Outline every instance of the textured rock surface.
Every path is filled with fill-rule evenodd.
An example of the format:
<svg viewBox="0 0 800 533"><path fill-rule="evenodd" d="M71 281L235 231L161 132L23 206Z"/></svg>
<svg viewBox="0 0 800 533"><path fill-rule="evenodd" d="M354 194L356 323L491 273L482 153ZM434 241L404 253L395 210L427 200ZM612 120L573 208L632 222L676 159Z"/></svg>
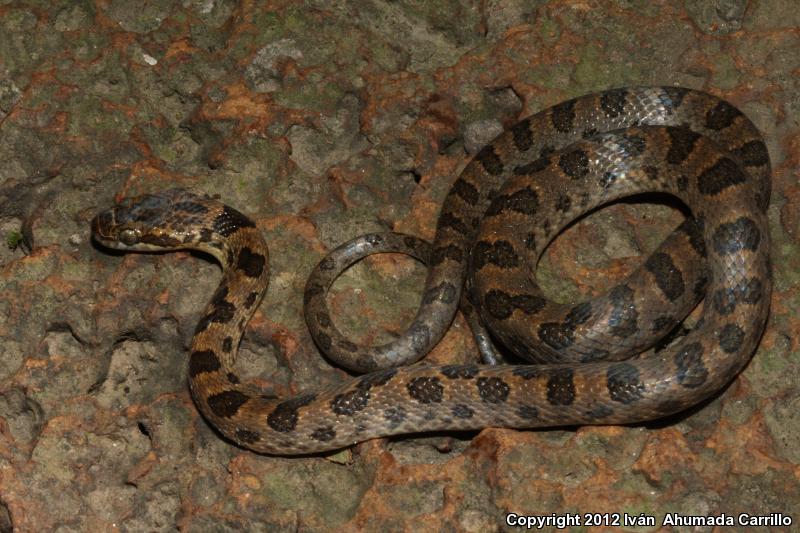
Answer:
<svg viewBox="0 0 800 533"><path fill-rule="evenodd" d="M623 512L653 514L786 513L800 521L800 384L800 188L800 12L790 0L650 2L523 1L515 0L236 2L222 0L62 2L0 1L0 229L6 242L0 256L0 530L39 531L331 531L505 531L505 513ZM431 238L442 197L470 152L523 115L591 90L635 84L677 84L709 90L739 105L764 132L775 167L771 217L775 287L768 329L750 366L723 394L683 416L644 427L612 427L528 432L494 429L475 434L420 436L374 441L325 457L290 459L259 456L224 442L197 414L185 385L186 349L203 305L218 282L219 267L191 254L121 256L94 248L87 238L90 216L119 196L178 185L218 195L255 218L272 246L272 285L241 346L241 374L279 393L341 381L346 375L319 356L300 315L305 276L328 249L360 233L391 228ZM631 271L681 217L671 209L632 202L608 208L569 229L552 247L539 269L552 294L565 301L602 290ZM340 312L339 324L359 341L376 342L400 331L414 313L424 269L403 256L370 257L343 276L330 300ZM461 318L428 360L447 362L474 360L476 352Z"/></svg>

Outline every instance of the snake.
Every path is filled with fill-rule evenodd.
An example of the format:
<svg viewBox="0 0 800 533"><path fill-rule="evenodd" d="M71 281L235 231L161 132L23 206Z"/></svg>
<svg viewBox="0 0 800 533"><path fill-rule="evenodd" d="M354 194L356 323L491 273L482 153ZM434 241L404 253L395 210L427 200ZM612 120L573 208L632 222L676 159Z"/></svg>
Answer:
<svg viewBox="0 0 800 533"><path fill-rule="evenodd" d="M174 189L126 198L95 216L91 223L92 238L102 246L123 251L201 250L213 256L223 267L222 278L195 329L188 357L188 385L198 410L224 437L257 453L299 455L340 449L369 439L420 432L642 423L678 413L720 392L746 366L757 346L768 317L771 288L767 210L771 186L768 150L756 126L733 104L702 91L671 86L618 88L581 96L539 111L507 129L474 156L451 186L442 205L433 242L402 234L367 234L343 245L321 260L307 281L304 293L305 316L316 344L335 360L364 373L340 384L280 397L241 380L233 369L244 328L267 292L269 249L254 220L212 196ZM535 266L546 246L574 219L616 200L644 193L666 194L684 204L692 215L630 277L596 299L574 305L549 302L535 281ZM366 254L397 250L418 257L428 266L420 306L408 329L383 346L358 346L337 330L326 304L326 292L341 271ZM461 306L512 352L530 361L519 364L414 364L439 342ZM653 350L638 354L682 319L702 297L702 309L692 331Z"/></svg>

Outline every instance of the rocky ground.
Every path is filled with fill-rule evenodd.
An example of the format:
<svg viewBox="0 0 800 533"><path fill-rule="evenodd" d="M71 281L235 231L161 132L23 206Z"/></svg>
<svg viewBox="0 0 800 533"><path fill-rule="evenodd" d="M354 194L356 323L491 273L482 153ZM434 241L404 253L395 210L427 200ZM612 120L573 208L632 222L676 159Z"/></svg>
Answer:
<svg viewBox="0 0 800 533"><path fill-rule="evenodd" d="M383 1L80 0L56 2L0 0L0 230L5 240L0 257L0 530L35 531L506 531L505 514L626 513L631 515L785 513L800 521L800 388L797 377L800 360L800 210L800 12L791 0L643 1ZM88 229L90 217L120 196L177 186L218 195L254 218L271 244L271 290L250 324L241 349L241 374L282 393L338 382L347 377L318 354L302 319L302 291L307 274L328 249L360 233L392 229L431 238L440 204L450 184L473 152L516 119L573 96L611 87L646 84L679 85L706 90L730 100L749 115L765 135L775 170L770 218L775 285L768 328L750 366L721 395L682 416L650 425L519 432L504 429L370 441L339 453L298 459L260 456L227 443L197 414L185 383L187 347L203 306L219 280L219 266L192 253L119 256L91 245ZM602 211L570 229L550 249L538 271L551 293L568 300L596 293L631 272L681 218L670 207L625 203ZM377 342L401 331L415 313L424 268L409 258L387 254L361 262L338 281L329 302L341 313L337 323L358 341ZM461 317L428 360L443 362L475 360L475 350ZM627 531L657 531L659 526L628 526Z"/></svg>

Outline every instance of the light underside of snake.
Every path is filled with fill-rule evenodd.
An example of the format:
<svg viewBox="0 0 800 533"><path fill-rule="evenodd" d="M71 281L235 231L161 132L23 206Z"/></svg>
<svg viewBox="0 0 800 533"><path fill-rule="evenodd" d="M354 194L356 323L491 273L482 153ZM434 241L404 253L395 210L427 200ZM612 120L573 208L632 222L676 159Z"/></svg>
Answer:
<svg viewBox="0 0 800 533"><path fill-rule="evenodd" d="M699 91L669 87L613 89L567 101L523 120L482 149L459 176L444 201L433 244L397 234L368 235L344 245L320 263L305 288L306 317L317 344L334 359L353 369L373 372L333 388L282 398L267 396L240 380L232 370L243 330L268 289L268 246L254 223L238 211L211 198L178 189L128 199L95 217L91 227L96 242L117 249L143 251L195 248L213 254L224 267L223 278L195 330L189 361L189 385L197 406L209 422L232 441L255 451L278 454L303 454L339 448L368 439L402 433L496 427L528 428L586 424L617 424L651 420L686 409L723 388L743 368L754 351L767 318L771 287L766 212L770 192L768 151L755 126L731 104ZM690 208L694 220L683 224L632 277L599 298L572 307L546 301L531 272L546 245L571 221L587 211L628 195L656 191L676 196ZM325 293L339 272L365 253L396 249L418 256L429 265L419 312L406 333L385 346L358 347L336 331L325 304ZM471 288L465 310L479 309L483 323L517 355L548 364L497 365L404 366L423 357L442 337L454 317L467 279ZM704 290L707 297L696 327L679 341L646 356L620 360L651 345L687 314Z"/></svg>

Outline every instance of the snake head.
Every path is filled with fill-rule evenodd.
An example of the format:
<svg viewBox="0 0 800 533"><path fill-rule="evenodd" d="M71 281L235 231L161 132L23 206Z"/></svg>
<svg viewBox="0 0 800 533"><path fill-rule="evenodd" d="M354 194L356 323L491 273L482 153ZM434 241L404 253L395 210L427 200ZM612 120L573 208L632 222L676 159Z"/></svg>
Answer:
<svg viewBox="0 0 800 533"><path fill-rule="evenodd" d="M196 241L196 229L208 209L209 197L197 195L182 189L172 189L154 194L145 194L125 199L108 209L97 214L91 222L91 230L93 239L100 244L109 248L127 251L162 251L167 249L188 248Z"/></svg>

